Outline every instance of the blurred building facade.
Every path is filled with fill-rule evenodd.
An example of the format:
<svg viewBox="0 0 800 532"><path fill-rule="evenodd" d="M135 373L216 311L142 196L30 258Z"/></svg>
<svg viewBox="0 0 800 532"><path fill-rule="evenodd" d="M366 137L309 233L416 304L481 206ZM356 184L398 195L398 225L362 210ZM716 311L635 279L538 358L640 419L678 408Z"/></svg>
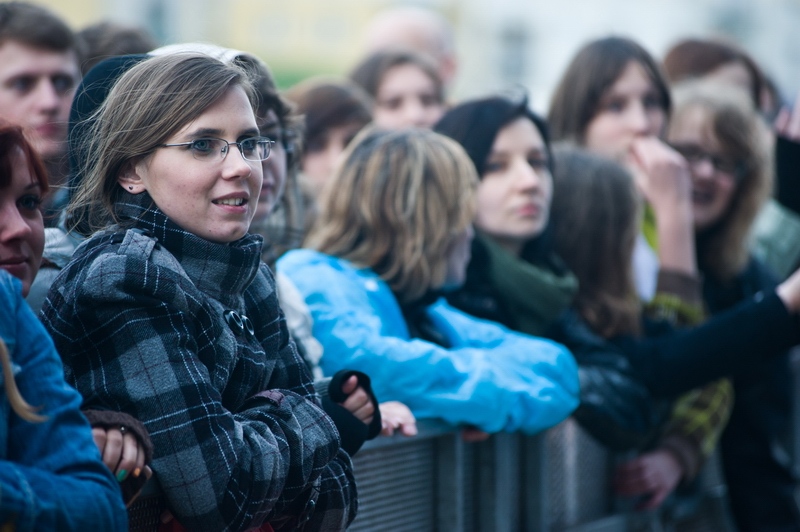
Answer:
<svg viewBox="0 0 800 532"><path fill-rule="evenodd" d="M280 85L285 87L314 74L343 75L360 59L363 29L370 17L383 7L402 3L426 6L441 12L454 25L459 59L459 75L451 97L458 99L521 86L528 90L535 109L545 111L555 84L577 49L588 40L612 34L635 38L659 59L671 44L684 37L720 37L730 39L747 49L777 83L786 98L793 99L800 86L800 0L558 0L426 0L411 2L378 0L140 0L38 0L64 16L76 29L104 18L149 29L161 43L204 41L250 51L264 59L274 69Z"/></svg>

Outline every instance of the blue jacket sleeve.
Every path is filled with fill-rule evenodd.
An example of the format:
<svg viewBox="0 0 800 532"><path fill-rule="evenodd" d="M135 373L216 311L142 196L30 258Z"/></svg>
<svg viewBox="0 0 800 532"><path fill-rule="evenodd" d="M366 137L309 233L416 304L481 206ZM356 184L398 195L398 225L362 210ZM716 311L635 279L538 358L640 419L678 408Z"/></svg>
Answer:
<svg viewBox="0 0 800 532"><path fill-rule="evenodd" d="M93 440L88 423L79 411L81 396L65 383L61 362L49 337L8 277L3 273L0 279L0 296L3 300L0 311L0 332L9 349L15 369L15 378L21 394L30 405L42 407L38 413L47 417L43 423L33 423L23 420L11 410L6 395L2 396L2 431L7 433L0 444L2 451L0 462L0 523L12 522L17 530L123 530L127 528L127 518L119 488L101 459Z"/></svg>
<svg viewBox="0 0 800 532"><path fill-rule="evenodd" d="M347 368L363 371L371 377L375 392L383 400L398 400L407 404L418 417L437 417L453 424L469 424L487 432L518 431L532 434L550 427L566 418L577 406L579 390L576 364L570 353L560 344L515 333L501 326L462 314L440 301L429 309L430 316L439 330L448 337L453 347L446 348L418 339L410 339L397 303L387 286L371 273L353 270L347 263L305 250L290 253L278 263L279 270L291 278L305 298L314 318L314 334L324 346L322 367L326 374Z"/></svg>

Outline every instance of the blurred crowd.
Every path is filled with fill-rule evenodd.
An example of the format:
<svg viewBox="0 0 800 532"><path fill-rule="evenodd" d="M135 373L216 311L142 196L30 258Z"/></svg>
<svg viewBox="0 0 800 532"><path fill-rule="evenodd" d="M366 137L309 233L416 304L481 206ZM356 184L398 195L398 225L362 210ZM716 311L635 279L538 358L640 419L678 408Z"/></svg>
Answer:
<svg viewBox="0 0 800 532"><path fill-rule="evenodd" d="M5 391L0 422L0 525L19 529L344 530L358 514L358 494L351 458L370 438L417 436L416 419L438 418L473 443L499 432L540 433L571 417L592 437L620 455L610 490L640 510L662 508L701 493L699 475L713 455L721 461L731 514L739 531L800 531L796 468L792 462L793 384L789 352L800 340L800 102L789 106L754 58L735 43L702 37L681 40L659 59L628 37L604 36L586 43L573 57L556 88L546 117L535 113L520 88L458 102L447 96L459 69L452 30L441 14L420 7L395 7L379 12L367 27L363 58L345 78L313 77L281 92L267 64L253 54L206 43L159 44L144 30L105 22L77 31L37 4L0 2L0 314L0 358ZM146 484L160 486L155 495L138 498ZM144 505L156 520L143 525Z"/></svg>

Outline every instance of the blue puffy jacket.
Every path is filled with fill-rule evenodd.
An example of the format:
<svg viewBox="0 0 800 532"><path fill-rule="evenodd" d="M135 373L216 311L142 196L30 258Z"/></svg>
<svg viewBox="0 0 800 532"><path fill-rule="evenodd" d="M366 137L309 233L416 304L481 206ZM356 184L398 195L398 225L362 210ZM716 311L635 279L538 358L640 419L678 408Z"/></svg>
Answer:
<svg viewBox="0 0 800 532"><path fill-rule="evenodd" d="M107 467L102 463L99 451L92 438L90 426L80 411L81 396L65 382L61 362L50 338L21 296L19 281L0 269L0 337L7 346L20 393L29 404L41 408L37 413L47 418L44 422L34 423L23 420L12 410L6 394L2 390L3 380L9 377L4 372L0 376L0 528L5 529L7 524L16 531L42 530L74 531L93 530L127 530L127 517L120 490Z"/></svg>
<svg viewBox="0 0 800 532"><path fill-rule="evenodd" d="M369 269L357 269L347 261L310 250L294 250L278 261L277 268L294 282L309 306L314 322L313 335L324 345L322 368L326 375L347 367L370 374L375 392L382 401L397 400L406 403L419 418L440 418L454 425L467 424L488 432L517 431L533 434L559 423L577 407L579 400L577 365L569 351L558 343L516 333L500 325L472 317L449 306L442 298L426 310L437 330L447 338L452 347L446 348L423 340L411 338L399 305L388 285Z"/></svg>

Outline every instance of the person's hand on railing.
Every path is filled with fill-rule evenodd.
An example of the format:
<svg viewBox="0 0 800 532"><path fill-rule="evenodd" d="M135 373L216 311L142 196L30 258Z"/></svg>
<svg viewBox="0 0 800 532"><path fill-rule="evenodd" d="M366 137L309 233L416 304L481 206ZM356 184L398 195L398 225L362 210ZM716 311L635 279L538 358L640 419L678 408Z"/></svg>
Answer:
<svg viewBox="0 0 800 532"><path fill-rule="evenodd" d="M408 437L417 435L416 419L408 407L403 403L396 401L390 401L379 404L381 415L382 425L381 436L391 436L396 431L403 435Z"/></svg>
<svg viewBox="0 0 800 532"><path fill-rule="evenodd" d="M621 465L617 468L614 480L614 488L619 495L632 497L639 496L644 497L636 508L641 510L658 508L667 497L672 493L679 483L684 473L681 463L671 451L664 449L659 449L646 453Z"/></svg>
<svg viewBox="0 0 800 532"><path fill-rule="evenodd" d="M362 386L360 386L357 376L353 375L346 380L343 385L342 390L348 397L341 405L345 408L365 424L369 425L372 421L375 411L374 406L369 396Z"/></svg>
<svg viewBox="0 0 800 532"><path fill-rule="evenodd" d="M461 429L461 437L464 442L471 443L481 442L486 440L492 435L473 427L465 427Z"/></svg>

